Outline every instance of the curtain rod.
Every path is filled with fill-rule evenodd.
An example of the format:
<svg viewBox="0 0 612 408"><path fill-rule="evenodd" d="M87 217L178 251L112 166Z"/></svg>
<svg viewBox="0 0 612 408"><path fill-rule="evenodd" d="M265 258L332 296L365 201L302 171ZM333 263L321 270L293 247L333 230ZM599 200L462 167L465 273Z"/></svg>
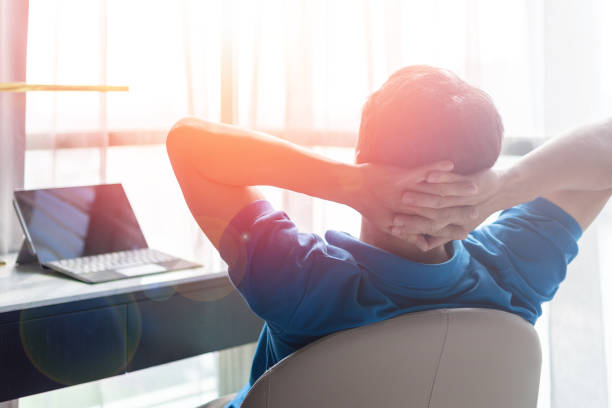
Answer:
<svg viewBox="0 0 612 408"><path fill-rule="evenodd" d="M106 92L125 92L129 90L129 86L115 86L93 85L59 85L55 84L51 85L45 84L29 84L21 82L14 82L10 83L0 83L0 92L18 92L41 91L83 91Z"/></svg>

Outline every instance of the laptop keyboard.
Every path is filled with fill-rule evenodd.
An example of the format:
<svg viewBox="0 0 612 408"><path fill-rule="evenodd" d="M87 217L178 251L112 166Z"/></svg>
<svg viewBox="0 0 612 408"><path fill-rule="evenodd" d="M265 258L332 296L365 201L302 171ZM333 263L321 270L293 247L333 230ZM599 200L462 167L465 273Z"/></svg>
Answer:
<svg viewBox="0 0 612 408"><path fill-rule="evenodd" d="M135 250L123 251L83 257L59 260L47 263L50 266L55 266L73 273L82 274L113 270L141 265L157 263L174 260L177 258L149 248Z"/></svg>

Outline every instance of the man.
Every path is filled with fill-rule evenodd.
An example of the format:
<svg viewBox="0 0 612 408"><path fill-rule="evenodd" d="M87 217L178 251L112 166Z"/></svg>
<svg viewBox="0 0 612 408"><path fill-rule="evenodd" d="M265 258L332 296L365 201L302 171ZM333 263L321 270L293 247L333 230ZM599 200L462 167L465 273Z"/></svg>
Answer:
<svg viewBox="0 0 612 408"><path fill-rule="evenodd" d="M278 361L307 344L330 333L387 319L405 313L435 308L470 307L495 308L512 312L533 323L541 313L541 303L551 299L565 275L566 267L577 253L577 240L612 195L612 121L578 129L535 150L506 171L490 170L499 155L503 130L501 120L489 96L445 70L424 66L411 66L396 72L367 102L363 111L355 164L342 164L319 156L303 148L265 134L195 119L182 119L171 129L167 142L169 156L187 202L197 222L228 263L230 278L255 313L266 320L255 355L250 380L229 406L238 406L256 379ZM287 215L272 208L255 185L271 185L350 205L363 215L360 239L330 230L324 238L298 231ZM496 222L471 231L490 214L505 209Z"/></svg>

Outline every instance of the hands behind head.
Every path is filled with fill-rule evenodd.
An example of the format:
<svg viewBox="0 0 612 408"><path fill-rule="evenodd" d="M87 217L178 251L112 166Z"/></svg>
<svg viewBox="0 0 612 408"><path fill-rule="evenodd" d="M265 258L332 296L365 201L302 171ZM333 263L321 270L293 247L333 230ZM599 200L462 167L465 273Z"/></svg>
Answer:
<svg viewBox="0 0 612 408"><path fill-rule="evenodd" d="M363 183L355 208L371 222L384 231L413 244L424 252L452 240L463 239L496 209L490 202L501 189L502 179L500 171L491 169L467 176L452 173L453 164L448 161L444 161L410 170L400 168L370 164L362 164Z"/></svg>

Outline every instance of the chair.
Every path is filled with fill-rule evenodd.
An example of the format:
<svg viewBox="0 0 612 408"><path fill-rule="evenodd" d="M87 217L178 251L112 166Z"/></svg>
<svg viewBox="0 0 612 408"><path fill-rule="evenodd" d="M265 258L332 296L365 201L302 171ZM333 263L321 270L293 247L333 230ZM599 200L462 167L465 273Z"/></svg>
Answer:
<svg viewBox="0 0 612 408"><path fill-rule="evenodd" d="M314 407L382 407L439 408L458 407L475 408L536 407L541 363L541 353L539 341L533 326L518 316L497 309L465 309L434 310L407 314L374 324L332 334L307 346L279 362L258 379L241 405L245 408Z"/></svg>

